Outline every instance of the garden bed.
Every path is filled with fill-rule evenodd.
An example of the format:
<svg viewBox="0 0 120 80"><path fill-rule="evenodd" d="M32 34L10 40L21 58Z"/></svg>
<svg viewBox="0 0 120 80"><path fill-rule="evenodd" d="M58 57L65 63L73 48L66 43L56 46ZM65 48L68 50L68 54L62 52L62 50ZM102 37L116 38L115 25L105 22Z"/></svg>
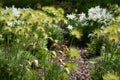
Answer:
<svg viewBox="0 0 120 80"><path fill-rule="evenodd" d="M47 6L41 7L39 4L39 9L35 10L31 8L16 8L14 5L11 7L0 8L0 65L0 80L112 80L119 80L120 72L119 68L120 66L119 61L120 56L119 52L120 48L120 11L120 7L117 5L110 5L106 8L102 8L101 6L97 6L86 9L86 13L82 12L80 13L75 11L68 14L62 8L56 7Z"/></svg>

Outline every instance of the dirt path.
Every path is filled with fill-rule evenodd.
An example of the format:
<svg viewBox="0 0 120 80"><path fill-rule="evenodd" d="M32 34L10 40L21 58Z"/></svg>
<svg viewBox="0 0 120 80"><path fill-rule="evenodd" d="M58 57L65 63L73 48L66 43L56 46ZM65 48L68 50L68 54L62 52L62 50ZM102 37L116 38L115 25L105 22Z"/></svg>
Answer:
<svg viewBox="0 0 120 80"><path fill-rule="evenodd" d="M71 77L70 77L70 80L92 80L90 76L90 70L91 70L91 68L93 68L94 63L93 62L87 62L84 60L85 59L80 57L79 58L73 61L76 63L78 68L77 70L71 72ZM84 54L85 52L84 49L80 50L80 53ZM82 55L83 57L85 57L85 55ZM88 56L86 56L87 58ZM82 51L82 52L81 52ZM80 55L81 56L81 55Z"/></svg>

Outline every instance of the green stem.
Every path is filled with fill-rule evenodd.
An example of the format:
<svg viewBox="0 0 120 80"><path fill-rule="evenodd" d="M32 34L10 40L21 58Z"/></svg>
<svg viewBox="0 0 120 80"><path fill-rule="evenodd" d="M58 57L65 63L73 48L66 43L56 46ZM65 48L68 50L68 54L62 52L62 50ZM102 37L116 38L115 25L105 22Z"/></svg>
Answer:
<svg viewBox="0 0 120 80"><path fill-rule="evenodd" d="M73 44L74 38L73 36L70 43L70 48Z"/></svg>

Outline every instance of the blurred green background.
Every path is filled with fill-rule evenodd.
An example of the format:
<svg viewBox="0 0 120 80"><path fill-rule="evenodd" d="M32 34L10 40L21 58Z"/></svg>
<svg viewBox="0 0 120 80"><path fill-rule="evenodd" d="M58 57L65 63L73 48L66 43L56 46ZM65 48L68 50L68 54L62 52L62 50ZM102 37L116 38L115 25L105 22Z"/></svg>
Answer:
<svg viewBox="0 0 120 80"><path fill-rule="evenodd" d="M116 4L120 5L120 0L0 0L0 4L2 7L15 5L15 7L22 7L20 8L25 7L29 7L35 9L40 9L42 5L43 6L55 6L57 9L57 7L61 7L67 12L65 13L70 13L76 11L74 10L78 10L78 12L85 12L91 7L99 5L102 7L106 7L110 4Z"/></svg>

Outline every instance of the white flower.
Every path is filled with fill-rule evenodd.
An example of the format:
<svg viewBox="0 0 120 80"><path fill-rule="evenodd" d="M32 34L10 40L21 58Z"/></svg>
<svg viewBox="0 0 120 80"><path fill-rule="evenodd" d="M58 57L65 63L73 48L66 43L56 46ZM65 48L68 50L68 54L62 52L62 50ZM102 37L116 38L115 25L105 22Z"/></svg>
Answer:
<svg viewBox="0 0 120 80"><path fill-rule="evenodd" d="M81 13L79 18L80 22L81 22L86 20L86 16L85 13Z"/></svg>
<svg viewBox="0 0 120 80"><path fill-rule="evenodd" d="M80 22L82 26L84 26L88 25L87 22L87 18L85 14L86 13L81 13L79 17L79 22Z"/></svg>
<svg viewBox="0 0 120 80"><path fill-rule="evenodd" d="M7 21L6 24L11 27L14 27L14 25L21 25L22 23L22 25L26 22L19 20L15 20L17 21Z"/></svg>
<svg viewBox="0 0 120 80"><path fill-rule="evenodd" d="M74 19L76 17L75 14L67 14L67 16L65 16L69 19Z"/></svg>
<svg viewBox="0 0 120 80"><path fill-rule="evenodd" d="M13 26L13 22L8 21L6 22L8 26L12 27Z"/></svg>
<svg viewBox="0 0 120 80"><path fill-rule="evenodd" d="M94 7L96 8L90 8L88 11L88 17L90 20L97 21L95 20L102 18L100 17L104 17L105 16L100 13L102 13L102 9L98 6ZM105 14L105 9L104 12Z"/></svg>
<svg viewBox="0 0 120 80"><path fill-rule="evenodd" d="M21 9L19 7L18 9L14 7L14 4L13 6L9 8L10 7L6 7L6 11L11 10L13 14L13 16L18 17L20 16L19 10Z"/></svg>
<svg viewBox="0 0 120 80"><path fill-rule="evenodd" d="M14 16L19 17L20 16L19 11L18 9L13 6L12 7L12 11Z"/></svg>
<svg viewBox="0 0 120 80"><path fill-rule="evenodd" d="M108 25L108 20L109 22L112 16L113 15L109 13L111 12L107 12L107 10L103 8L100 8L100 6L96 6L96 7L93 8L93 7L88 10L88 20L91 20L96 21L100 23L104 22L105 20L105 25Z"/></svg>
<svg viewBox="0 0 120 80"><path fill-rule="evenodd" d="M69 24L67 28L71 30L74 28L70 25Z"/></svg>

